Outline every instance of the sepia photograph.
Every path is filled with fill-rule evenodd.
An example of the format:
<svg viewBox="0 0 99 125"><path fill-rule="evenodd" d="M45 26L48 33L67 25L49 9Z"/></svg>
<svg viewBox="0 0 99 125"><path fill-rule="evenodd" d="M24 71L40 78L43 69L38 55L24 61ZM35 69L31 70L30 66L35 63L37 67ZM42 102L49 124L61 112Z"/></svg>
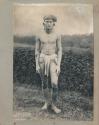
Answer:
<svg viewBox="0 0 99 125"><path fill-rule="evenodd" d="M53 119L57 120L76 121L93 121L94 117L93 113L94 109L94 90L94 42L93 19L93 8L92 4L29 4L15 3L13 6L13 117L14 121L40 119L44 120L46 119L50 120Z"/></svg>

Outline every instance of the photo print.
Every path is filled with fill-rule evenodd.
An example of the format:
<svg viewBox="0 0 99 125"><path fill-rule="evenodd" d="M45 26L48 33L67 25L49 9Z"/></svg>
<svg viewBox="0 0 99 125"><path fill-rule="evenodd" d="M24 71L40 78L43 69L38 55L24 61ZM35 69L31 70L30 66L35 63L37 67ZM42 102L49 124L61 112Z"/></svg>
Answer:
<svg viewBox="0 0 99 125"><path fill-rule="evenodd" d="M17 3L13 5L13 19L14 23L13 28L13 86L13 120L40 119L49 119L76 121L92 121L94 116L93 115L93 103L94 73L94 44L93 21L93 6L90 4L22 4Z"/></svg>

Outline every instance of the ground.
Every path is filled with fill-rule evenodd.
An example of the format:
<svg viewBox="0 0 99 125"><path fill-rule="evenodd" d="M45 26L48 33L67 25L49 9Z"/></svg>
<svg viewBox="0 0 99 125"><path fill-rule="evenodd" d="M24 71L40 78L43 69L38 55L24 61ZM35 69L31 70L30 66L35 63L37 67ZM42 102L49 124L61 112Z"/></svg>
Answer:
<svg viewBox="0 0 99 125"><path fill-rule="evenodd" d="M91 97L85 96L78 92L66 90L59 91L59 95L58 104L59 108L61 108L62 112L59 114L58 115L53 112L49 107L48 111L41 111L41 108L44 102L43 96L42 93L41 88L33 85L27 85L24 84L19 86L14 85L14 114L13 116L15 120L21 120L38 119L56 119L60 120L62 119L69 120L86 121L91 121L93 118L93 98Z"/></svg>

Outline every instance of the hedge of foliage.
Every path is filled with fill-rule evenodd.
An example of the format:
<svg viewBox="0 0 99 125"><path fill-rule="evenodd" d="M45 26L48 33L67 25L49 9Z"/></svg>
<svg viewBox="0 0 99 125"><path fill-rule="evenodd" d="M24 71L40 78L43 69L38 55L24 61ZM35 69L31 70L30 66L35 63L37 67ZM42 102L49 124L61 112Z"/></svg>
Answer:
<svg viewBox="0 0 99 125"><path fill-rule="evenodd" d="M71 51L64 51L63 53L61 67L61 72L59 78L59 88L62 89L67 89L71 91L78 91L82 93L83 94L87 95L91 95L92 97L93 91L93 54L89 51L83 52L79 54L75 53L74 52L70 50ZM13 61L13 78L14 84L19 84L17 85L23 84L27 84L31 85L36 84L34 85L39 85L41 84L39 75L35 73L35 61L34 50L28 47L26 48L20 47L16 47L14 48Z"/></svg>

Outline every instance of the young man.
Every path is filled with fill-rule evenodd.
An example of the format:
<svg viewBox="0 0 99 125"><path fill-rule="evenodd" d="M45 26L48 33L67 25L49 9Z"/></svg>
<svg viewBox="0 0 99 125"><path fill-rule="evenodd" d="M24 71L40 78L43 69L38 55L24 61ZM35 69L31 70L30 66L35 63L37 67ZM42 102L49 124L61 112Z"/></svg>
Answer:
<svg viewBox="0 0 99 125"><path fill-rule="evenodd" d="M42 82L44 95L45 99L45 103L43 107L42 106L42 110L46 110L47 109L49 104L51 104L52 110L56 113L60 113L61 111L56 105L57 101L58 91L58 78L60 71L60 67L62 55L61 38L54 30L55 22L57 22L57 18L53 15L48 15L43 18L44 22L43 21L44 30L43 32L39 34L36 38L36 47L35 51L36 65L36 72L40 74ZM51 84L49 88L48 78L50 78ZM48 96L49 90L51 96Z"/></svg>

